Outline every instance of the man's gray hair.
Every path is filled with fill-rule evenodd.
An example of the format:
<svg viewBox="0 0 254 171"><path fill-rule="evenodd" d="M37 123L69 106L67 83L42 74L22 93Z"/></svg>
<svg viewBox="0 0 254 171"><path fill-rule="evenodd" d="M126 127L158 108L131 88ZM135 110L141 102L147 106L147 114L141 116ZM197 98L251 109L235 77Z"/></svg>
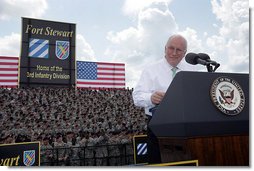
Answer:
<svg viewBox="0 0 254 171"><path fill-rule="evenodd" d="M172 34L174 35L170 36L167 42L166 47L168 45L173 38L179 37L179 38L183 39L185 46L185 51L187 51L187 40L185 39L186 38L179 34Z"/></svg>

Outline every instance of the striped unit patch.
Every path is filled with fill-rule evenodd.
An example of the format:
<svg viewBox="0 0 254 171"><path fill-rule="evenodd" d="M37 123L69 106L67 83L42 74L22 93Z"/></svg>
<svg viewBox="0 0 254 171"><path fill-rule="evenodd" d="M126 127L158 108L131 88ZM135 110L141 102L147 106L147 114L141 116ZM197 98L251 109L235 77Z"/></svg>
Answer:
<svg viewBox="0 0 254 171"><path fill-rule="evenodd" d="M69 56L70 47L70 43L67 41L56 41L56 46L55 53L58 59L59 59L63 60L68 58Z"/></svg>
<svg viewBox="0 0 254 171"><path fill-rule="evenodd" d="M24 165L28 166L32 166L35 162L35 150L27 150L29 151L24 151L23 154L23 161Z"/></svg>
<svg viewBox="0 0 254 171"><path fill-rule="evenodd" d="M49 56L49 40L39 39L30 38L29 41L29 51L28 55L29 57L40 58L48 58Z"/></svg>
<svg viewBox="0 0 254 171"><path fill-rule="evenodd" d="M147 153L147 143L139 143L137 146L137 155L146 155Z"/></svg>

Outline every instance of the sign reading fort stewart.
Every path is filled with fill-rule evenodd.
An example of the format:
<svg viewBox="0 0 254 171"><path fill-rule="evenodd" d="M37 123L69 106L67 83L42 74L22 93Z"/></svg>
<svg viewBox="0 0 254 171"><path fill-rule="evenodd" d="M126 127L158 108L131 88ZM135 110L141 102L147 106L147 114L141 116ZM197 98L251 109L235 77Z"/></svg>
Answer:
<svg viewBox="0 0 254 171"><path fill-rule="evenodd" d="M75 86L75 49L76 25L74 24L34 19L26 18L22 18L22 45L20 63L20 75L19 82L21 87L34 86L53 86L68 87Z"/></svg>
<svg viewBox="0 0 254 171"><path fill-rule="evenodd" d="M23 142L25 143L6 144L1 144L0 147L0 166L39 166L40 164L40 142Z"/></svg>

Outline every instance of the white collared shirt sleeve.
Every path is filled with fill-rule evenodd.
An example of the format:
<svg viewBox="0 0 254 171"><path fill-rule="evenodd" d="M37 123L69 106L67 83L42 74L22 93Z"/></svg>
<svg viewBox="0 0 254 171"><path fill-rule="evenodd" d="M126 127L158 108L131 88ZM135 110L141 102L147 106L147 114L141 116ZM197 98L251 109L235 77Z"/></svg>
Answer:
<svg viewBox="0 0 254 171"><path fill-rule="evenodd" d="M137 106L144 107L145 109L145 113L149 115L153 115L149 112L149 109L155 106L151 101L151 95L156 91L161 91L166 92L167 89L172 79L171 77L170 79L170 69L164 58L156 63L144 69L141 75L140 79L135 87L132 95L133 95L134 104Z"/></svg>
<svg viewBox="0 0 254 171"><path fill-rule="evenodd" d="M138 82L132 94L135 106L144 107L145 109L145 113L148 115L152 115L149 111L149 109L155 106L151 101L151 96L155 91L159 91L166 92L168 88L172 81L172 70L171 72L172 67L168 64L165 58L152 65L144 69ZM180 72L181 70L185 70L185 65L183 61L179 63L177 72Z"/></svg>
<svg viewBox="0 0 254 171"><path fill-rule="evenodd" d="M151 84L153 84L152 76L149 74L148 70L144 70L142 73L140 78L134 90L132 95L133 95L134 104L137 106L148 108L148 107L152 107L154 106L151 101L152 89L150 88L152 88Z"/></svg>

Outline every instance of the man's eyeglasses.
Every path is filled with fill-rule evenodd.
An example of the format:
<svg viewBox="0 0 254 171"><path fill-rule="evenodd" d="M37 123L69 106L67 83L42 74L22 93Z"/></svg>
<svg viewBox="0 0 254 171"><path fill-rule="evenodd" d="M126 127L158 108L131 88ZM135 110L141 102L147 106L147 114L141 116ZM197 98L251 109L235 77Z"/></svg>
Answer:
<svg viewBox="0 0 254 171"><path fill-rule="evenodd" d="M182 54L186 51L184 50L182 50L178 48L172 47L174 46L170 46L166 48L171 52L178 54Z"/></svg>

